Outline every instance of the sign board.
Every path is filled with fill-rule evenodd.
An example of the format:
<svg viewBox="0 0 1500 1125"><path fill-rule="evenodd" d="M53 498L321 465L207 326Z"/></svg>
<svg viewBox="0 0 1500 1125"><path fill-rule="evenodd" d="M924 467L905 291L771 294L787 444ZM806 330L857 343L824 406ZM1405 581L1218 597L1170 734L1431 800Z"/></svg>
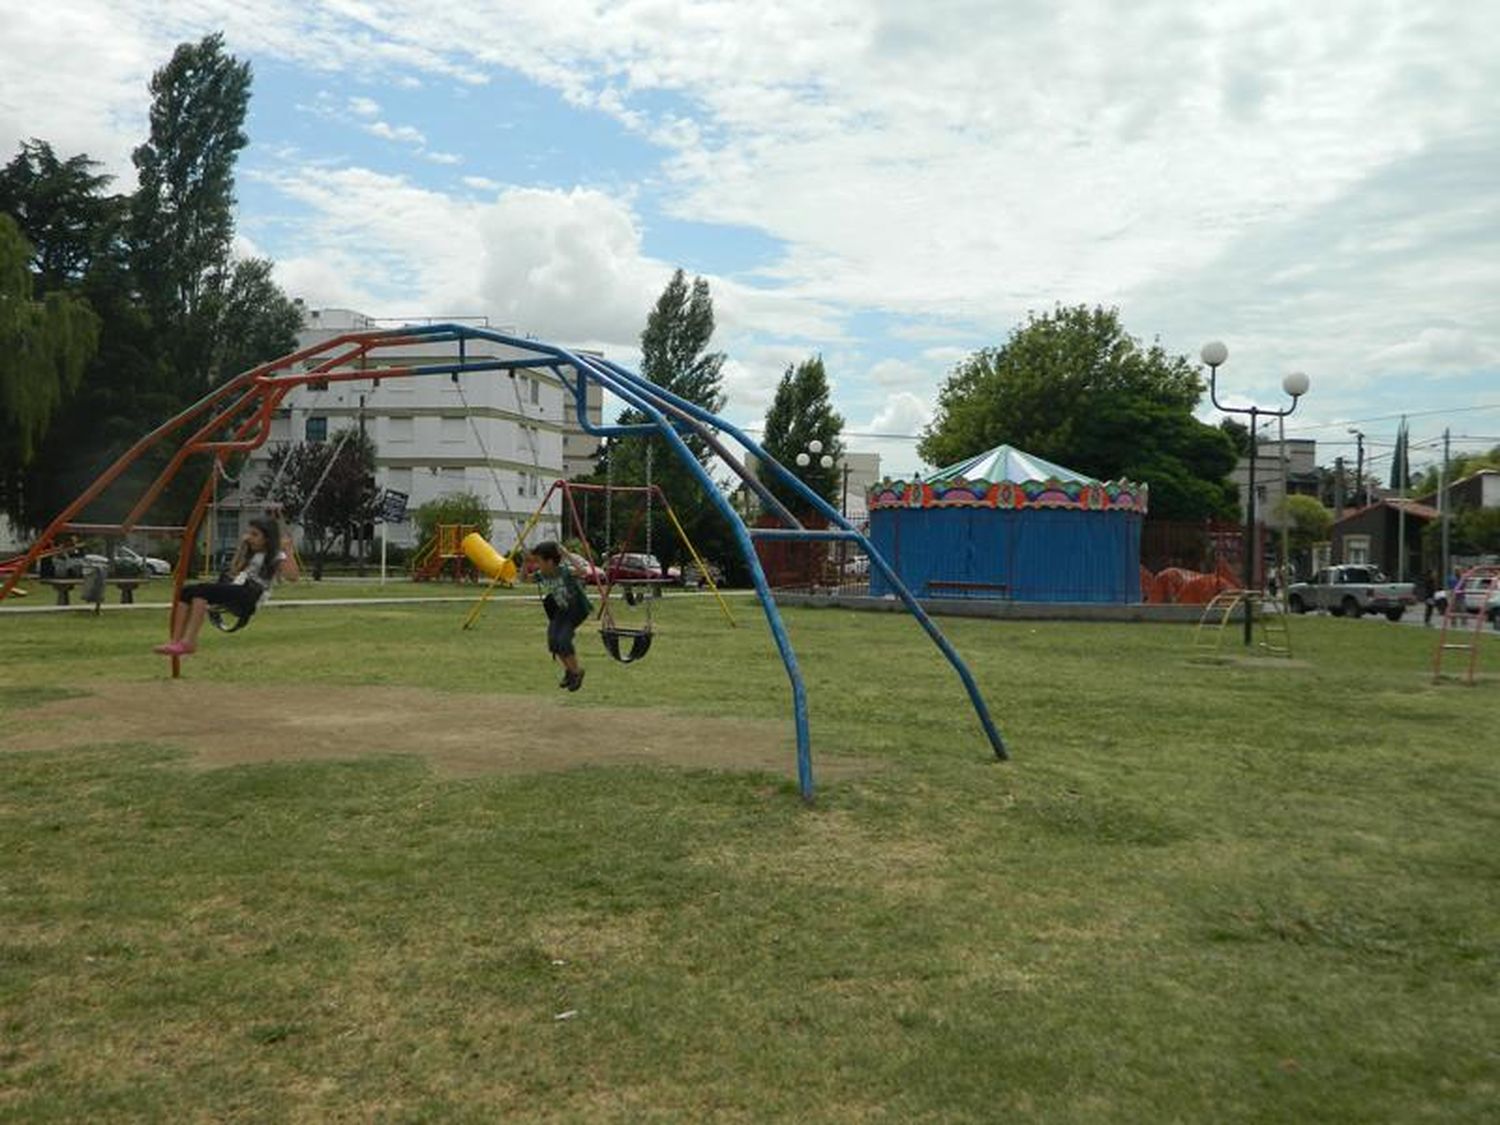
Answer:
<svg viewBox="0 0 1500 1125"><path fill-rule="evenodd" d="M407 493L386 488L381 499L380 519L388 523L398 523L404 520L409 497Z"/></svg>

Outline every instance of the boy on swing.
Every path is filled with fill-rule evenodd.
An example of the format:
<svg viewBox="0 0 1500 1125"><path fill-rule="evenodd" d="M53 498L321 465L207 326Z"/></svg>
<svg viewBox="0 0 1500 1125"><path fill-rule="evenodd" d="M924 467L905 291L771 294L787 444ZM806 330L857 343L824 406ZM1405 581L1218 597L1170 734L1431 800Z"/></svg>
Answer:
<svg viewBox="0 0 1500 1125"><path fill-rule="evenodd" d="M572 692L580 689L584 678L584 670L578 660L573 641L575 631L591 614L591 606L582 584L565 561L559 543L546 541L537 544L530 552L548 620L547 639L549 652L564 665L565 674L558 686Z"/></svg>

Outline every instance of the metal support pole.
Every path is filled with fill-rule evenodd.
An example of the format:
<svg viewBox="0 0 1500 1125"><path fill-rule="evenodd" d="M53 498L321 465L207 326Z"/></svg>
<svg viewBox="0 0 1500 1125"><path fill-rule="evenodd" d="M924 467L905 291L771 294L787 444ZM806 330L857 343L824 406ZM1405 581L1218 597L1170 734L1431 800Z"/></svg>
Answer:
<svg viewBox="0 0 1500 1125"><path fill-rule="evenodd" d="M1444 449L1439 492L1439 503L1441 526L1441 567L1439 578L1444 587L1448 586L1451 561L1450 556L1450 539L1451 513L1449 500L1450 472L1450 429L1444 429Z"/></svg>
<svg viewBox="0 0 1500 1125"><path fill-rule="evenodd" d="M1256 556L1260 548L1255 533L1256 509L1256 480L1258 408L1252 406L1249 410L1250 416L1249 466L1246 512L1246 529L1243 585L1246 593L1244 604L1243 642L1246 647L1253 645L1253 624L1255 601L1250 595L1255 587Z"/></svg>

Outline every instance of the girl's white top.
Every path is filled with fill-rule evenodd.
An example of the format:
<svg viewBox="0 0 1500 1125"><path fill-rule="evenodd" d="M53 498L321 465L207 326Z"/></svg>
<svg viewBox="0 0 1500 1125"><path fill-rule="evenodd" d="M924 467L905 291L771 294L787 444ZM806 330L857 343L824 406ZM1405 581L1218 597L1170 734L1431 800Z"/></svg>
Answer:
<svg viewBox="0 0 1500 1125"><path fill-rule="evenodd" d="M265 557L265 551L258 551L250 556L243 569L232 580L234 585L242 585L251 582L261 587L261 593L258 599L258 603L268 600L271 586L275 581L274 576L269 582L261 575ZM282 551L277 553L275 561L278 565L286 559L286 553Z"/></svg>

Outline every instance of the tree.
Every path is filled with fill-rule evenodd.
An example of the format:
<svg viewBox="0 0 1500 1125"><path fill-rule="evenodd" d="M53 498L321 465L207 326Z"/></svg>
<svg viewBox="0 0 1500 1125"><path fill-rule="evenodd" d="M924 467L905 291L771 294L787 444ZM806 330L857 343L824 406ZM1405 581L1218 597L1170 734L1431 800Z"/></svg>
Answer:
<svg viewBox="0 0 1500 1125"><path fill-rule="evenodd" d="M832 409L826 374L822 358L816 355L793 367L789 366L779 382L775 396L766 416L763 444L765 450L836 507L840 504L838 462L845 450L840 438L845 420ZM761 478L774 495L795 512L807 509L808 503L770 472L764 472ZM835 463L824 469L815 456L807 467L798 467L795 460L814 440L821 443L824 455L830 456Z"/></svg>
<svg viewBox="0 0 1500 1125"><path fill-rule="evenodd" d="M1309 551L1315 544L1329 542L1334 519L1333 512L1321 504L1315 497L1304 495L1291 495L1283 498L1279 504L1276 516L1278 522L1289 521L1288 538L1291 549L1295 552Z"/></svg>
<svg viewBox="0 0 1500 1125"><path fill-rule="evenodd" d="M1124 331L1117 310L1077 306L1029 316L1002 347L982 349L960 364L940 391L937 413L917 448L926 461L943 466L1004 442L1100 479L1128 478L1150 484L1152 514L1166 519L1228 518L1236 512L1235 488L1225 479L1236 461L1232 438L1223 430L1198 421L1191 415L1204 389L1196 368L1186 357L1169 355L1156 343L1146 348Z"/></svg>
<svg viewBox="0 0 1500 1125"><path fill-rule="evenodd" d="M658 386L715 413L723 407L722 379L723 353L706 351L715 327L712 301L707 281L698 276L689 287L682 270L678 268L657 302L642 333L642 374ZM715 537L721 525L696 475L678 459L663 437L612 440L603 467L611 470L616 484L642 484L647 479L648 449L651 481L660 486L694 541ZM700 464L707 464L711 451L701 438L685 434L682 438ZM636 424L646 420L645 413L630 407L618 415L620 424ZM675 558L675 546L665 537L667 559Z"/></svg>
<svg viewBox="0 0 1500 1125"><path fill-rule="evenodd" d="M1220 423L1219 427L1231 440L1237 457L1243 457L1248 456L1250 449L1250 434L1248 426L1234 418L1226 416Z"/></svg>
<svg viewBox="0 0 1500 1125"><path fill-rule="evenodd" d="M464 491L444 494L421 505L415 512L420 542L424 543L436 536L438 524L452 524L473 526L482 537L488 539L492 530L492 519L485 500L473 492Z"/></svg>
<svg viewBox="0 0 1500 1125"><path fill-rule="evenodd" d="M30 526L22 511L20 474L33 460L60 404L77 387L84 368L97 347L100 322L86 302L64 291L49 292L40 302L33 299L33 283L27 264L33 252L10 215L0 214L0 489L6 510L21 526Z"/></svg>
<svg viewBox="0 0 1500 1125"><path fill-rule="evenodd" d="M375 446L368 436L352 428L339 431L326 442L306 442L282 446L273 451L268 463L269 475L253 488L252 495L278 506L286 519L299 525L316 559L313 577L321 577L322 564L335 542L342 539L346 557L361 527L377 518L379 504L374 480Z"/></svg>
<svg viewBox="0 0 1500 1125"><path fill-rule="evenodd" d="M225 53L222 34L212 34L197 43L179 44L168 64L152 74L149 140L132 153L139 180L130 218L133 264L143 299L157 327L172 334L170 351L180 384L193 399L213 379L214 331L229 278L233 232L234 166L239 152L249 141L243 130L251 84L251 66Z"/></svg>
<svg viewBox="0 0 1500 1125"><path fill-rule="evenodd" d="M82 153L60 161L49 143L34 138L21 144L19 152L0 172L0 211L12 215L32 248L31 265L38 295L82 280L97 258L117 244L128 209L127 197L104 194L113 177L93 172L100 164Z"/></svg>
<svg viewBox="0 0 1500 1125"><path fill-rule="evenodd" d="M1485 555L1500 554L1500 508L1466 508L1455 515L1450 533L1450 545L1453 553L1463 555Z"/></svg>
<svg viewBox="0 0 1500 1125"><path fill-rule="evenodd" d="M1409 485L1410 476L1408 458L1408 430L1404 417L1399 426L1393 454L1388 487L1404 495Z"/></svg>
<svg viewBox="0 0 1500 1125"><path fill-rule="evenodd" d="M294 351L303 319L301 310L271 279L272 262L252 257L235 262L215 330L216 350L213 369L220 378L232 376L264 362Z"/></svg>
<svg viewBox="0 0 1500 1125"><path fill-rule="evenodd" d="M1500 444L1487 451L1454 455L1449 462L1446 479L1449 484L1462 479L1484 468L1500 468ZM1443 475L1440 464L1431 466L1412 481L1410 491L1413 496L1425 496L1437 493Z"/></svg>

